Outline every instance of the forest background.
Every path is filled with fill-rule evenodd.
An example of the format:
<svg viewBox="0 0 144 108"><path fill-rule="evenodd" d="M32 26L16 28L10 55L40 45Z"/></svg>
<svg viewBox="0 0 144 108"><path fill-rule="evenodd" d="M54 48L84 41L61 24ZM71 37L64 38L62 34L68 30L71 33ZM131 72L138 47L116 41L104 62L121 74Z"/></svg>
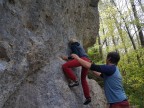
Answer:
<svg viewBox="0 0 144 108"><path fill-rule="evenodd" d="M100 25L99 36L97 37L96 44L92 47L88 49L88 53L92 61L97 64L105 63L106 56L108 52L112 51L116 51L120 53L121 59L118 65L120 69L123 79L124 88L129 99L131 106L135 106L137 108L144 108L144 0L100 0L99 5L100 21ZM94 77L94 76L90 71L89 77L94 79L98 81L103 88L103 84L102 79Z"/></svg>

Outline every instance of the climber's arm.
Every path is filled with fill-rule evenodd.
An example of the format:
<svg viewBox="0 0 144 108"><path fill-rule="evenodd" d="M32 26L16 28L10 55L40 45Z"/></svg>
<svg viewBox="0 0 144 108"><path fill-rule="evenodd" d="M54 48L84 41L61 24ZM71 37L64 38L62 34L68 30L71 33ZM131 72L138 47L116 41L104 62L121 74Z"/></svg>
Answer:
<svg viewBox="0 0 144 108"><path fill-rule="evenodd" d="M70 55L75 59L77 59L80 64L84 67L89 69L93 71L96 71L100 73L104 74L108 76L112 75L115 71L116 69L116 67L112 65L97 65L86 61L82 59L75 54Z"/></svg>
<svg viewBox="0 0 144 108"><path fill-rule="evenodd" d="M86 61L82 59L77 55L75 54L70 55L73 57L71 58L77 59L82 66L89 69L91 67L91 63Z"/></svg>
<svg viewBox="0 0 144 108"><path fill-rule="evenodd" d="M89 69L93 71L98 71L96 72L102 73L102 71L100 65L96 65L86 61L82 59L78 56L75 54L70 55L75 59L77 59L80 64L84 67Z"/></svg>

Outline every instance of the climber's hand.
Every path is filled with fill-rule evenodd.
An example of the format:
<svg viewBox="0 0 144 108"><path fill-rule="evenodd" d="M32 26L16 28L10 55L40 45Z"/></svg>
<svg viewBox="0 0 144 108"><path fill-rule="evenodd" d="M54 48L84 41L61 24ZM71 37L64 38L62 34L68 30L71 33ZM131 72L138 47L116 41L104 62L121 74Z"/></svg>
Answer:
<svg viewBox="0 0 144 108"><path fill-rule="evenodd" d="M71 57L75 59L78 59L79 57L79 56L75 54L71 54Z"/></svg>
<svg viewBox="0 0 144 108"><path fill-rule="evenodd" d="M68 57L66 56L62 56L60 57L64 60L68 60Z"/></svg>

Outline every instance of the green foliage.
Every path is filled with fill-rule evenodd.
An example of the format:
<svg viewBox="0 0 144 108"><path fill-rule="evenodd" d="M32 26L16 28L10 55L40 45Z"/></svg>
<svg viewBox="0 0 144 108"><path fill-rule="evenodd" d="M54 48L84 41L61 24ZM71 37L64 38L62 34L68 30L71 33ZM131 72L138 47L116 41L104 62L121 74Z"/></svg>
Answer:
<svg viewBox="0 0 144 108"><path fill-rule="evenodd" d="M141 48L136 51L131 51L127 54L129 58L129 61L125 54L121 56L121 61L119 62L119 66L123 76L124 81L124 85L126 92L128 95L130 102L135 105L139 105L140 108L143 108L144 106L144 80L143 82L144 76L144 63L142 63L142 66L140 66L137 60L137 56L139 56L142 61L144 58L143 53L144 55L144 49Z"/></svg>
<svg viewBox="0 0 144 108"><path fill-rule="evenodd" d="M95 63L99 61L101 64L101 59L102 61L101 56L99 52L99 47L100 46L96 45L95 46L88 49L88 54L90 58L92 61L93 62Z"/></svg>

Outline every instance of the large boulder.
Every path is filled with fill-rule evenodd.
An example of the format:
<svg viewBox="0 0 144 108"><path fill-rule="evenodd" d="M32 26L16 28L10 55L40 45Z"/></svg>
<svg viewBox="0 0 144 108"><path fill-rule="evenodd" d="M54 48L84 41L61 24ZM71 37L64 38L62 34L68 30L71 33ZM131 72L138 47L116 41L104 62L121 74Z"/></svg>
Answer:
<svg viewBox="0 0 144 108"><path fill-rule="evenodd" d="M99 25L99 20L98 9L97 5L91 6L90 4L94 3L98 3L98 0L94 2L87 0L0 0L0 108L104 108L106 104L105 98L102 90L98 84L93 80L89 80L89 84L91 92L92 101L89 105L85 106L83 104L84 99L82 90L81 85L77 87L70 89L67 85L67 81L62 71L61 66L65 62L58 56L69 54L68 42L69 38L76 36L81 43L86 48L90 46L95 43L96 36L98 35ZM74 70L77 74L80 81L80 67Z"/></svg>

